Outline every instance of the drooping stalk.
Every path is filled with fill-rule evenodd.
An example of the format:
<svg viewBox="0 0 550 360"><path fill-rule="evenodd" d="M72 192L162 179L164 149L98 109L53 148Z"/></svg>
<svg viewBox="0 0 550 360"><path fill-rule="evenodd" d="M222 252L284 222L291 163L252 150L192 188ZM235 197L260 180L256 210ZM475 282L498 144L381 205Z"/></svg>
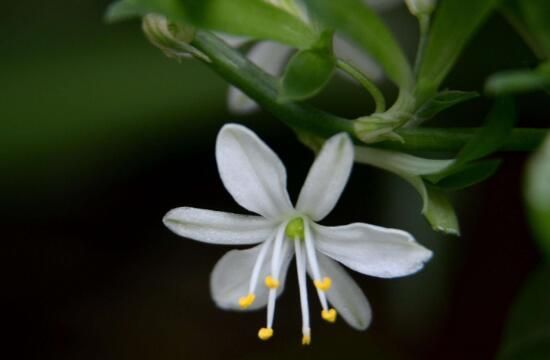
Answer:
<svg viewBox="0 0 550 360"><path fill-rule="evenodd" d="M360 71L352 65L338 58L337 64L338 68L339 68L349 75L362 85L367 92L371 95L375 103L375 112L384 112L386 109L386 102L384 97L382 93L378 87Z"/></svg>

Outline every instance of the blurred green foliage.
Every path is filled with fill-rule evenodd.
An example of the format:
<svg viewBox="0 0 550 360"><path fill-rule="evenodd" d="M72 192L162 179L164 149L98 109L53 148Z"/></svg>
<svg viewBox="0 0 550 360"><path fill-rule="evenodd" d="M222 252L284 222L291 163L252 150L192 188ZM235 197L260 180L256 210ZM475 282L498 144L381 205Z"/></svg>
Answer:
<svg viewBox="0 0 550 360"><path fill-rule="evenodd" d="M550 257L550 136L548 136L546 141L541 147L538 152L533 155L527 170L527 175L525 185L525 193L527 205L532 227L542 250L549 259Z"/></svg>
<svg viewBox="0 0 550 360"><path fill-rule="evenodd" d="M139 31L137 21L118 27L108 27L102 20L103 7L98 5L81 14L81 22L73 24L62 19L42 17L40 21L27 26L23 11L14 10L14 37L3 40L0 61L0 75L2 82L0 89L1 108L0 139L0 166L9 177L3 176L0 182L13 184L38 176L46 183L53 172L48 170L70 162L72 171L98 171L97 167L101 162L129 156L138 151L140 143L172 138L178 133L191 133L199 131L217 118L213 114L224 114L225 84L199 63L189 62L183 66L167 58L155 48L151 47ZM189 135L185 141L195 139Z"/></svg>
<svg viewBox="0 0 550 360"><path fill-rule="evenodd" d="M550 358L550 306L550 293L548 290L548 280L550 277L550 267L546 264L533 272L528 279L512 308L504 336L503 343L498 359L503 360L546 360Z"/></svg>

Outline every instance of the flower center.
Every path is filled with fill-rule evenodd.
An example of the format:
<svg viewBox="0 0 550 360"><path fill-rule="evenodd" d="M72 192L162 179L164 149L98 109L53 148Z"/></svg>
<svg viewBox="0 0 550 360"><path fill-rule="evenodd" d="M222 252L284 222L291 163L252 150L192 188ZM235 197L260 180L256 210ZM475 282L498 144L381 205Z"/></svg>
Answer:
<svg viewBox="0 0 550 360"><path fill-rule="evenodd" d="M287 226L285 230L285 235L290 239L297 239L304 240L305 238L304 222L302 218L301 217L297 217L290 221L289 221Z"/></svg>

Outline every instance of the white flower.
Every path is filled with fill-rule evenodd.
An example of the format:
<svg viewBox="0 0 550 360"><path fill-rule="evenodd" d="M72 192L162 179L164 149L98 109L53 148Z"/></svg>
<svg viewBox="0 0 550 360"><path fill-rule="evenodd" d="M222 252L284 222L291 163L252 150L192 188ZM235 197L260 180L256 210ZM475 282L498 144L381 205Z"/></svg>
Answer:
<svg viewBox="0 0 550 360"><path fill-rule="evenodd" d="M260 41L251 47L247 55L250 61L251 61L273 76L278 76L283 72L286 62L294 50L291 47L271 41ZM383 72L379 65L361 50L356 46L344 38L336 36L334 43L334 51L337 57L351 63L359 69L371 79L379 82L383 77ZM247 114L258 110L259 106L249 97L236 87L230 86L227 99L229 110L235 114ZM308 15L299 0L265 0L287 11L293 15L300 18L305 22L309 22ZM390 9L403 2L403 0L362 0L366 5L371 7L378 11L385 11ZM229 45L237 47L247 42L246 38L221 35Z"/></svg>
<svg viewBox="0 0 550 360"><path fill-rule="evenodd" d="M367 328L371 320L370 306L359 287L337 262L363 274L385 278L399 277L418 272L433 253L417 243L407 232L360 223L334 227L327 227L318 224L334 207L346 184L353 164L353 146L347 134L338 134L326 141L310 170L295 207L291 203L286 188L286 170L277 155L251 131L240 125L230 124L223 127L217 138L216 157L221 178L226 188L239 205L260 216L235 214L187 207L177 208L168 212L163 221L168 228L178 235L211 244L239 245L260 244L245 250L231 250L216 264L211 277L211 293L217 305L227 310L256 309L267 306L267 325L257 334L263 341L272 337L276 298L283 290L288 268L292 258L296 259L303 325L302 344L310 344L311 338L306 272L313 281L322 307L321 317L329 322L334 322L338 313L354 328L362 330Z"/></svg>

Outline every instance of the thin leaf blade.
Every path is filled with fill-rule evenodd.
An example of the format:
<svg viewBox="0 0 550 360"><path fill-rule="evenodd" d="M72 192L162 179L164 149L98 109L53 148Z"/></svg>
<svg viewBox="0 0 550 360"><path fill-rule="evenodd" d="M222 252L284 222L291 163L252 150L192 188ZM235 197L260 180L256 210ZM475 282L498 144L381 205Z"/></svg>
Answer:
<svg viewBox="0 0 550 360"><path fill-rule="evenodd" d="M309 48L317 39L318 35L311 28L298 17L266 1L250 0L203 0L199 1L193 0L121 0L108 8L107 19L111 21L128 18L130 16L141 16L151 13L161 14L173 21L185 22L200 28L260 39L268 39L291 45L298 48Z"/></svg>
<svg viewBox="0 0 550 360"><path fill-rule="evenodd" d="M400 87L412 87L413 80L412 69L403 52L392 34L375 12L368 7L360 0L304 0L311 14L325 26L343 34L365 50L381 65L389 78Z"/></svg>
<svg viewBox="0 0 550 360"><path fill-rule="evenodd" d="M499 0L442 0L438 5L430 32L428 41L419 70L417 93L421 103L432 97L456 62L459 56L471 37L481 25L497 4Z"/></svg>

